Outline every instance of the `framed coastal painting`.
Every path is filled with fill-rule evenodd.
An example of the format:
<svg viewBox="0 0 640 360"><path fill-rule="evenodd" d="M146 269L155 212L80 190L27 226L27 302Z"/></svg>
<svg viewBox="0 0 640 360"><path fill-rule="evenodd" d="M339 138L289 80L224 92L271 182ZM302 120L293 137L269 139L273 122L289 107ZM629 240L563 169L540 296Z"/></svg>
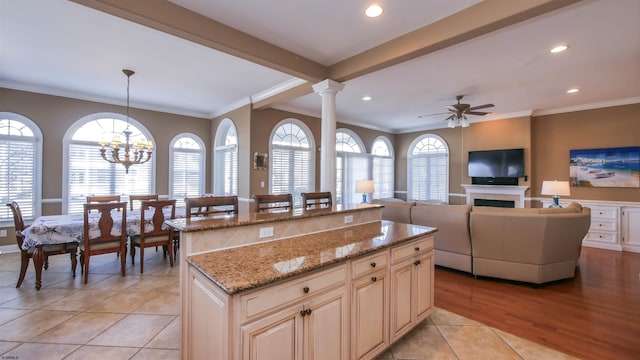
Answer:
<svg viewBox="0 0 640 360"><path fill-rule="evenodd" d="M631 147L606 148L596 149L582 149L570 150L570 182L571 186L591 187L640 187L640 146L635 146Z"/></svg>

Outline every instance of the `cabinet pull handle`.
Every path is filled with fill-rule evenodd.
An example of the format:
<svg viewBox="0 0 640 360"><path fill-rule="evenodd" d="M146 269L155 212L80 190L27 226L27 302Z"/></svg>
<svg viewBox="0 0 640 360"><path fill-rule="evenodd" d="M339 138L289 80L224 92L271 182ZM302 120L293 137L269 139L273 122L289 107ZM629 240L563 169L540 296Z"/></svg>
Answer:
<svg viewBox="0 0 640 360"><path fill-rule="evenodd" d="M309 287L305 286L306 287L302 287L304 288L302 289L305 294L309 293L310 290Z"/></svg>
<svg viewBox="0 0 640 360"><path fill-rule="evenodd" d="M373 262L369 265L373 268L377 267L376 266L376 262Z"/></svg>
<svg viewBox="0 0 640 360"><path fill-rule="evenodd" d="M378 281L377 280L377 276L376 278L375 276L370 279L374 282Z"/></svg>
<svg viewBox="0 0 640 360"><path fill-rule="evenodd" d="M420 247L415 246L417 247L414 248L416 252L420 251Z"/></svg>
<svg viewBox="0 0 640 360"><path fill-rule="evenodd" d="M416 266L421 264L421 261L420 260L416 260L414 263L415 266L416 264Z"/></svg>

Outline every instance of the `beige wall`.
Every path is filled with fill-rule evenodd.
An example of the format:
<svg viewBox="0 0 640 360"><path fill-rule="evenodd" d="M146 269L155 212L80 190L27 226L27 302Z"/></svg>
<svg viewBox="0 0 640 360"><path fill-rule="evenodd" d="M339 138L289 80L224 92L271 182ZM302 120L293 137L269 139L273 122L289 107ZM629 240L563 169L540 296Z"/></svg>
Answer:
<svg viewBox="0 0 640 360"><path fill-rule="evenodd" d="M629 105L534 117L532 121L532 144L533 170L534 183L532 196L540 196L540 189L543 180L569 180L569 150L574 149L603 148L612 147L640 146L640 104ZM640 188L600 188L572 187L569 198L595 200L628 201L640 202Z"/></svg>
<svg viewBox="0 0 640 360"><path fill-rule="evenodd" d="M100 112L126 113L125 107L94 102L0 88L0 111L17 113L28 118L37 124L43 135L43 166L42 199L52 201L43 205L42 211L44 215L61 213L62 183L62 164L63 146L62 141L66 131L76 121L88 115ZM184 132L194 133L204 141L207 148L207 162L210 163L211 149L211 120L138 109L130 109L130 117L138 121L148 129L156 142L156 148L154 154L156 161L156 192L161 195L168 195L169 161L169 144L173 137ZM0 238L0 245L15 244L15 238L11 235L6 238ZM208 165L206 177L206 192L211 188L210 183L211 173Z"/></svg>
<svg viewBox="0 0 640 360"><path fill-rule="evenodd" d="M401 134L391 134L342 123L337 123L337 128L349 128L360 136L370 153L373 140L383 134L393 143L396 162L395 182L397 191L407 191L407 169L406 156L410 143L425 132L440 135L448 145L450 154L450 177L449 190L451 203L464 203L464 190L459 184L471 183L466 173L468 151L521 147L525 149L525 169L528 179L520 178L520 185L531 186L526 196L538 198L542 181L550 179L568 180L568 158L570 149L634 146L640 145L640 104L615 107L536 117L523 117L472 124L469 128L441 129ZM143 124L152 134L157 144L155 153L157 174L156 191L162 195L168 194L169 143L174 136L185 131L199 135L207 146L206 192L213 192L212 173L214 136L220 121L225 118L231 119L239 132L239 197L248 199L255 194L269 192L269 170L253 170L253 153L258 152L268 153L270 135L276 123L287 118L295 118L303 122L310 128L317 149L320 143L321 122L319 118L274 109L254 110L248 105L212 120L190 117L137 109L131 109L131 117ZM40 128L44 135L43 188L43 199L55 201L43 205L43 214L60 214L62 191L62 140L67 129L80 118L98 112L125 113L125 107L0 88L0 111L18 113L34 121ZM570 198L595 200L640 201L640 190L636 188L574 188ZM15 240L10 232L8 238L0 238L0 245L13 244ZM316 179L320 173L319 152L316 152ZM259 187L262 180L266 183L264 188Z"/></svg>

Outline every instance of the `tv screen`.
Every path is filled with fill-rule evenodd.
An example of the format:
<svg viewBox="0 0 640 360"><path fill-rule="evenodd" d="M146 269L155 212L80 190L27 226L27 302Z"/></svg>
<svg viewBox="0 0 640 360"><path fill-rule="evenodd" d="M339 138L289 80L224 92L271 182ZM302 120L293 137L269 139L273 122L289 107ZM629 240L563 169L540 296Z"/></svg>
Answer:
<svg viewBox="0 0 640 360"><path fill-rule="evenodd" d="M503 150L470 151L468 158L468 177L524 177L524 149L505 149Z"/></svg>

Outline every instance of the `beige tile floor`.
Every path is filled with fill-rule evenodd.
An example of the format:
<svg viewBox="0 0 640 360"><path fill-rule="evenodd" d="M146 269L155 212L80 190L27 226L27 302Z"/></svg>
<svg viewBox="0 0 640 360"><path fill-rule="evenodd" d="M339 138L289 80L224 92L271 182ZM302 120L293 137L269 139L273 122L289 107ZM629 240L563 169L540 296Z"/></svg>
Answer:
<svg viewBox="0 0 640 360"><path fill-rule="evenodd" d="M19 253L0 254L0 360L61 359L179 359L179 267L170 268L159 252L151 249L145 253L145 273L140 275L137 260L134 268L128 259L126 278L119 275L119 262L113 253L92 258L88 285L84 285L80 274L74 279L71 275L69 257L61 255L51 257L49 269L43 272L43 286L39 292L34 289L35 274L31 263L22 288L15 289L20 261ZM572 359L566 355L443 310L437 308L429 318L378 358L378 360L458 359Z"/></svg>

